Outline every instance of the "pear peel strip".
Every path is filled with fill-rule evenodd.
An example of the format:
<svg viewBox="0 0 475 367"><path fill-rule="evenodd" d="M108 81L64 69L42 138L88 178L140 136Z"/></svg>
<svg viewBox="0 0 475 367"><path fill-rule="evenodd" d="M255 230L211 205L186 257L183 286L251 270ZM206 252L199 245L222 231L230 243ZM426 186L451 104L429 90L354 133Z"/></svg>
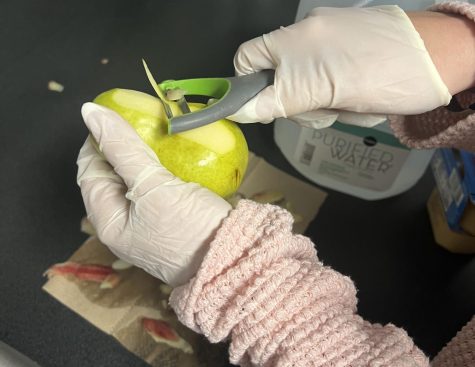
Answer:
<svg viewBox="0 0 475 367"><path fill-rule="evenodd" d="M164 107L167 113L167 117L169 118L173 117L170 106L167 101L167 99L163 92L158 85L148 67L144 59L142 59L143 65L148 79L153 88ZM169 112L170 114L169 116L168 114Z"/></svg>
<svg viewBox="0 0 475 367"><path fill-rule="evenodd" d="M149 81L159 98L163 100L164 101L166 101L165 95L158 85L150 71L147 64L143 58L142 60L143 64L147 77Z"/></svg>

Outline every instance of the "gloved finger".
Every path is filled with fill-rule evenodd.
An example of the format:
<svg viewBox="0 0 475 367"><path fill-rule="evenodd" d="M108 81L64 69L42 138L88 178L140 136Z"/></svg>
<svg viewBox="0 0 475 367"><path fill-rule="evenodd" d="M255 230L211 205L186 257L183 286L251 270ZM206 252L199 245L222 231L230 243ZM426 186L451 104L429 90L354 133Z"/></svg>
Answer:
<svg viewBox="0 0 475 367"><path fill-rule="evenodd" d="M108 163L103 154L98 152L93 143L93 138L89 135L88 137L80 150L77 160L78 171L77 176L77 182L80 187L82 181L89 179L103 178L107 178L115 182L123 184L123 180L115 173L111 165Z"/></svg>
<svg viewBox="0 0 475 367"><path fill-rule="evenodd" d="M289 117L289 119L295 121L300 125L306 127L316 129L320 129L328 127L332 125L337 119L339 115L339 111L335 110L325 109L318 109L320 110L311 111Z"/></svg>
<svg viewBox="0 0 475 367"><path fill-rule="evenodd" d="M127 220L127 215L130 202L124 197L127 190L122 180L114 171L108 162L96 150L92 143L91 137L88 137L80 151L77 162L78 170L77 181L80 187L88 218L96 230L99 237L104 243L109 245L114 243L125 227Z"/></svg>
<svg viewBox="0 0 475 367"><path fill-rule="evenodd" d="M240 45L233 59L236 75L244 75L267 69L275 69L276 65L265 43L265 36L261 36L248 41Z"/></svg>
<svg viewBox="0 0 475 367"><path fill-rule="evenodd" d="M96 230L99 238L103 243L113 247L117 240L124 230L127 222L130 203L125 197L126 188L123 184L104 178L86 180L81 182L81 192L85 206L88 218Z"/></svg>
<svg viewBox="0 0 475 367"><path fill-rule="evenodd" d="M131 126L123 118L113 111L93 103L85 103L82 108L82 114L85 122L98 144L106 159L111 164L115 171L124 181L129 190L128 196L131 200L135 195L141 196L146 192L159 185L167 183L177 183L178 179L161 165L156 155L150 147L144 143ZM154 179L149 181L150 177Z"/></svg>
<svg viewBox="0 0 475 367"><path fill-rule="evenodd" d="M352 112L339 110L338 121L344 123L364 127L370 128L382 123L387 120L387 116L380 114L369 114Z"/></svg>
<svg viewBox="0 0 475 367"><path fill-rule="evenodd" d="M284 109L277 97L274 84L263 90L244 105L234 114L228 117L231 120L241 123L254 123L259 122L264 123L268 123L279 117L285 117Z"/></svg>

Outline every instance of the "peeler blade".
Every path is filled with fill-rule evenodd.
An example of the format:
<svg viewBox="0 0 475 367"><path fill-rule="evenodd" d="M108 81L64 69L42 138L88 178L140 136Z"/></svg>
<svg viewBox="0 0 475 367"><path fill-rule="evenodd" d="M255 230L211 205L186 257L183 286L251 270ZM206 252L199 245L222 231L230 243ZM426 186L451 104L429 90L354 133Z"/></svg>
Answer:
<svg viewBox="0 0 475 367"><path fill-rule="evenodd" d="M178 100L176 101L182 113L182 114L186 114L191 113L191 111L184 96Z"/></svg>

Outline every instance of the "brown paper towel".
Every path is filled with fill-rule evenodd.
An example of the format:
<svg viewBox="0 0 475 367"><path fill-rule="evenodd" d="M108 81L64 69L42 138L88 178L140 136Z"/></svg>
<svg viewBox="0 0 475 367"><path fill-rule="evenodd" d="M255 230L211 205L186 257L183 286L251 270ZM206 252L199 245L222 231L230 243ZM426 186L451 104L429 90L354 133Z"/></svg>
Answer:
<svg viewBox="0 0 475 367"><path fill-rule="evenodd" d="M303 233L318 212L327 195L325 192L290 175L276 168L268 163L263 159L251 153L250 152L248 168L245 176L236 196L237 198L242 197L252 199L264 199L259 202L267 202L266 198L282 199L270 203L282 206L289 210L293 213L296 220L293 228L296 233ZM265 195L269 193L272 195Z"/></svg>

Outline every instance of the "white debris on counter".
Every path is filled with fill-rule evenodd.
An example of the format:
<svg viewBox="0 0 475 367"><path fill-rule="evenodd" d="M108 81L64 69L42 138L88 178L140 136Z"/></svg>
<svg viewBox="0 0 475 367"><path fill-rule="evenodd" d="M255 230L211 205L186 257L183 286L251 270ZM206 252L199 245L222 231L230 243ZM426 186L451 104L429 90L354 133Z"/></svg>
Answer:
<svg viewBox="0 0 475 367"><path fill-rule="evenodd" d="M91 236L95 236L96 235L96 231L92 224L88 219L87 217L83 217L81 221L80 228L81 232L82 232Z"/></svg>
<svg viewBox="0 0 475 367"><path fill-rule="evenodd" d="M64 88L65 87L61 84L53 80L50 80L48 83L48 89L52 91L59 92L59 93L63 92Z"/></svg>
<svg viewBox="0 0 475 367"><path fill-rule="evenodd" d="M133 265L121 259L117 259L119 260L114 261L111 266L114 270L125 270L130 268L134 266Z"/></svg>
<svg viewBox="0 0 475 367"><path fill-rule="evenodd" d="M161 292L165 295L170 295L173 289L172 287L166 284L160 284L160 286L159 287Z"/></svg>

